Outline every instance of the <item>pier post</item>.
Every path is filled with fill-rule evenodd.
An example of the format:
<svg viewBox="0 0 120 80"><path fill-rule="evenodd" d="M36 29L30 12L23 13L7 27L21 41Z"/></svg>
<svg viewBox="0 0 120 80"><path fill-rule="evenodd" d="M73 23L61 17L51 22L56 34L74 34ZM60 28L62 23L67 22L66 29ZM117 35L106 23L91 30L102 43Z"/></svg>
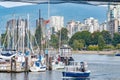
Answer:
<svg viewBox="0 0 120 80"><path fill-rule="evenodd" d="M48 66L49 70L52 70L52 57L49 57L49 65Z"/></svg>
<svg viewBox="0 0 120 80"><path fill-rule="evenodd" d="M15 57L14 55L11 59L11 72L17 71L16 70L16 62Z"/></svg>
<svg viewBox="0 0 120 80"><path fill-rule="evenodd" d="M28 68L28 57L25 57L25 71L26 73L29 69Z"/></svg>

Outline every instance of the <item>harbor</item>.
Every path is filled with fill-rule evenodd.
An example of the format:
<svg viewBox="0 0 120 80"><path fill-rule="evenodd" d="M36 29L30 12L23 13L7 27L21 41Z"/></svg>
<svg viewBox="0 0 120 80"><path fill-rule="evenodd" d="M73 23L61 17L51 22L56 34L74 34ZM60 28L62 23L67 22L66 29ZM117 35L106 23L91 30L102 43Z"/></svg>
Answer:
<svg viewBox="0 0 120 80"><path fill-rule="evenodd" d="M89 67L88 67L91 71L92 73L89 75L91 76L86 79L77 79L65 78L63 79L62 72L62 70L55 70L51 71L47 70L44 72L35 72L23 73L25 72L19 73L0 73L0 76L1 80L38 80L38 79L42 80L120 80L120 75L119 77L120 72L119 69L120 69L119 65L120 67L119 59L120 61L120 57L116 56L107 55L91 54L75 54L74 53L73 58L75 58L76 61L86 61L88 63Z"/></svg>
<svg viewBox="0 0 120 80"><path fill-rule="evenodd" d="M120 22L120 6L119 1L105 1L103 2L99 0L95 1L88 0L90 1L68 0L30 0L11 0L7 1L3 0L0 3L0 80L120 80Z"/></svg>

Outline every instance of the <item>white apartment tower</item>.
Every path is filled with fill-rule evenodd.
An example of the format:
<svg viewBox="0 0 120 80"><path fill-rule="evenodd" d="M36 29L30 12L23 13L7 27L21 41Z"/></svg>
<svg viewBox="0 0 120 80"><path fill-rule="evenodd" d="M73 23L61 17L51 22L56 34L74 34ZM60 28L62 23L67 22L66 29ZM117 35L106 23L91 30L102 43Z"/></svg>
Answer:
<svg viewBox="0 0 120 80"><path fill-rule="evenodd" d="M100 23L99 31L102 32L103 30L108 31L107 26L107 22L106 21L104 22L101 24Z"/></svg>
<svg viewBox="0 0 120 80"><path fill-rule="evenodd" d="M119 28L120 26L120 5L108 5L108 14L107 12L108 20L108 26L107 24L108 30L112 36L113 38L113 34L116 32L120 32Z"/></svg>
<svg viewBox="0 0 120 80"><path fill-rule="evenodd" d="M64 17L62 16L51 16L50 21L50 26L52 30L52 33L57 32L60 30L61 30L62 27L64 27ZM54 27L54 31L53 29Z"/></svg>
<svg viewBox="0 0 120 80"><path fill-rule="evenodd" d="M99 29L99 25L98 20L93 18L94 17L91 17L84 20L85 25L89 26L89 32L93 33L94 31L98 31Z"/></svg>
<svg viewBox="0 0 120 80"><path fill-rule="evenodd" d="M80 32L84 31L88 31L88 26L87 26L79 21L70 20L72 21L68 22L66 27L68 31L68 34L69 38L77 32L79 31Z"/></svg>

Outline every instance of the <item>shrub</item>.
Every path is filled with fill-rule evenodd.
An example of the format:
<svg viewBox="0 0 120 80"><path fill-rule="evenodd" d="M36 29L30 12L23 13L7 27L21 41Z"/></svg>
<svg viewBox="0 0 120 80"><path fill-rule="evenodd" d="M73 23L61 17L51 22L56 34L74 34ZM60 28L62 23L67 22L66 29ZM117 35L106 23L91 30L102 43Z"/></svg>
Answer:
<svg viewBox="0 0 120 80"><path fill-rule="evenodd" d="M106 45L105 47L104 45L104 50L111 50L115 49L113 45Z"/></svg>
<svg viewBox="0 0 120 80"><path fill-rule="evenodd" d="M99 49L98 45L89 45L88 48L88 50L94 51L99 50Z"/></svg>

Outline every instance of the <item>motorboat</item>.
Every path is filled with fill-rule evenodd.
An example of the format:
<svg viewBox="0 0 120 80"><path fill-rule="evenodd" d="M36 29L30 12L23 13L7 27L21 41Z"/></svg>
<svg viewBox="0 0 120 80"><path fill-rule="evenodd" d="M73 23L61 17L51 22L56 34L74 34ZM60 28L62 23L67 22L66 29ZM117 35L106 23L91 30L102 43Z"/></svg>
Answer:
<svg viewBox="0 0 120 80"><path fill-rule="evenodd" d="M63 78L64 77L76 77L83 78L91 76L90 75L90 73L91 71L86 69L87 67L87 66L84 62L80 62L78 66L78 63L75 62L74 65L71 65L65 66L65 71L62 71Z"/></svg>

